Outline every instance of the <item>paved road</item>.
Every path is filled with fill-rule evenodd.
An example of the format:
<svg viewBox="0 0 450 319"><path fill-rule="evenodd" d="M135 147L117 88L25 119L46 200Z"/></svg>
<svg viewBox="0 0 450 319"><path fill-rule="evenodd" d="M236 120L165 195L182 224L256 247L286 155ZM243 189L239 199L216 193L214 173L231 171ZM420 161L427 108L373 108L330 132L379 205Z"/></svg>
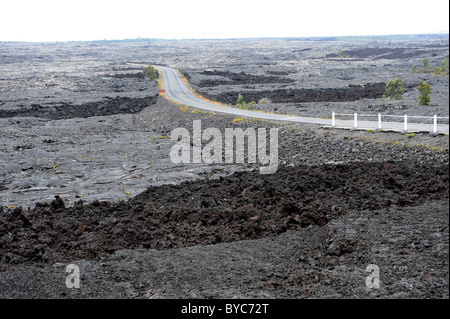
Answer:
<svg viewBox="0 0 450 319"><path fill-rule="evenodd" d="M198 98L190 91L175 69L162 66L153 66L161 71L163 80L163 84L166 96L172 100L192 107L213 112L232 114L238 116L271 120L306 123L316 124L331 127L331 119L325 119L306 117L267 113L256 111L244 110L233 107L211 103ZM430 124L426 124L408 123L407 131L416 132L422 131L429 132L433 132L433 126L430 119ZM403 122L382 122L382 129L401 132L405 131ZM358 121L358 129L369 129L374 130L378 128L378 121ZM354 127L354 120L344 120L336 119L335 124L335 128L350 128ZM449 125L439 124L437 127L437 132L444 133L449 133Z"/></svg>

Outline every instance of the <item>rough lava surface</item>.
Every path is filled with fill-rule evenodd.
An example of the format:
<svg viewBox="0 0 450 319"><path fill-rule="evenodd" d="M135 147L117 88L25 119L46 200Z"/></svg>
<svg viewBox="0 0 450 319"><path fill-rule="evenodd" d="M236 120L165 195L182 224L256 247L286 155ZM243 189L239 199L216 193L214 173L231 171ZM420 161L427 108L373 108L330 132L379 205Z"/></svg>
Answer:
<svg viewBox="0 0 450 319"><path fill-rule="evenodd" d="M434 68L449 54L448 37L338 41L301 41L290 39L57 43L0 43L0 298L449 298L449 170L448 135L417 134L327 129L313 124L292 124L246 119L187 108L158 96L158 84L143 77L142 68L148 65L165 65L179 69L196 92L212 100L234 105L240 93L254 110L330 118L331 112L427 116L448 117L448 76L409 72L414 64L419 70L425 57ZM257 164L173 164L168 154L174 144L169 133L178 126L192 131L193 120L201 119L203 128L279 128L279 167L275 174L260 175ZM382 97L387 80L402 76L406 90L402 102ZM432 85L431 106L418 106L416 87L421 79ZM81 288L69 290L65 284L67 264L80 266ZM380 268L380 289L370 289L365 285L369 263ZM336 57L338 50L344 50L345 58Z"/></svg>

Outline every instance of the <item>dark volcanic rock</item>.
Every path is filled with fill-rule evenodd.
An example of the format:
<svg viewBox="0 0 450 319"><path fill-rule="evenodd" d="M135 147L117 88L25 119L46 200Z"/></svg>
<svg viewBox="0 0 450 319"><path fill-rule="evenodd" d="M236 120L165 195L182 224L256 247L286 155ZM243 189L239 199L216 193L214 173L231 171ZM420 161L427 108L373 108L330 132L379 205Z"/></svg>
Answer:
<svg viewBox="0 0 450 319"><path fill-rule="evenodd" d="M354 87L336 88L301 89L281 89L257 91L225 92L218 94L210 94L205 91L201 91L200 93L209 99L221 102L227 104L234 104L237 98L238 94L242 94L245 101L256 101L262 98L268 98L274 103L288 103L311 102L343 102L354 101L362 99L376 99L381 97L385 93L386 84L382 82L377 83L368 83L362 86L360 85Z"/></svg>
<svg viewBox="0 0 450 319"><path fill-rule="evenodd" d="M113 74L107 75L110 77L122 79L125 78L141 79L145 79L145 74L144 76L143 72L138 72L140 73L123 73Z"/></svg>
<svg viewBox="0 0 450 319"><path fill-rule="evenodd" d="M375 210L397 205L406 206L415 205L427 199L440 199L449 197L449 166L433 166L407 162L393 163L375 164L326 165L314 167L303 166L282 169L272 175L261 175L256 172L239 172L227 177L213 180L152 187L127 202L112 203L96 201L89 205L78 205L66 208L62 199L58 197L49 205L38 204L24 216L22 209L16 208L12 213L0 215L0 261L3 265L23 261L23 256L28 261L51 263L76 258L98 258L116 250L138 248L168 249L172 248L260 238L311 225L323 226L349 209L364 209ZM350 253L356 248L354 242L344 241L332 244L328 250L328 255L337 256ZM44 246L40 246L42 237L48 238ZM380 196L392 200L379 201ZM58 250L58 255L51 253Z"/></svg>
<svg viewBox="0 0 450 319"><path fill-rule="evenodd" d="M62 102L52 108L45 108L38 106L34 106L30 109L13 110L13 111L0 110L0 118L17 117L35 117L55 119L84 118L94 116L104 116L128 113L136 113L148 106L156 103L157 95L140 98L117 97L105 102L103 101L88 103L80 105L74 105Z"/></svg>
<svg viewBox="0 0 450 319"><path fill-rule="evenodd" d="M351 58L364 58L362 59L371 58L374 60L383 59L408 59L413 58L422 54L426 53L428 51L418 49L404 48L372 48L368 47L366 48L357 49L351 50L345 50L342 52ZM332 57L337 57L338 54L332 53L325 56L329 58Z"/></svg>
<svg viewBox="0 0 450 319"><path fill-rule="evenodd" d="M290 83L295 82L289 78L285 78L277 76L262 76L247 74L245 72L235 73L228 71L220 71L216 70L212 71L206 70L201 73L202 75L219 76L227 78L227 80L202 80L199 85L202 87L211 87L221 85L234 85L257 84L280 83ZM286 75L287 73L278 73L278 75Z"/></svg>

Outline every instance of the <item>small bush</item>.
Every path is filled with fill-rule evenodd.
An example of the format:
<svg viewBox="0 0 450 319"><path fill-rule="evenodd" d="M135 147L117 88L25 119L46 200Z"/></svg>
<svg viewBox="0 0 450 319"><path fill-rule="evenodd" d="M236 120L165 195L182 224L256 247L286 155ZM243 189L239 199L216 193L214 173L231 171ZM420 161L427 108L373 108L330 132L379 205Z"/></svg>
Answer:
<svg viewBox="0 0 450 319"><path fill-rule="evenodd" d="M245 102L244 101L243 96L240 94L238 94L238 98L236 103L236 107L241 108L243 107Z"/></svg>
<svg viewBox="0 0 450 319"><path fill-rule="evenodd" d="M144 67L143 72L145 76L151 80L154 80L158 78L158 74L156 70L151 66L146 66L148 67Z"/></svg>
<svg viewBox="0 0 450 319"><path fill-rule="evenodd" d="M435 67L434 70L433 74L436 75L441 75L442 73L442 68L440 67Z"/></svg>
<svg viewBox="0 0 450 319"><path fill-rule="evenodd" d="M449 57L445 57L447 58L444 58L441 64L442 72L447 75L449 75Z"/></svg>
<svg viewBox="0 0 450 319"><path fill-rule="evenodd" d="M428 58L427 60L426 58L422 60L423 68L423 69L425 72L429 70L429 63Z"/></svg>
<svg viewBox="0 0 450 319"><path fill-rule="evenodd" d="M386 85L386 95L391 97L389 98L397 100L401 100L403 99L404 87L404 82L401 78L397 78L393 80L389 80Z"/></svg>
<svg viewBox="0 0 450 319"><path fill-rule="evenodd" d="M337 55L337 57L342 58L346 58L348 57L347 54L344 53L342 49L339 49Z"/></svg>
<svg viewBox="0 0 450 319"><path fill-rule="evenodd" d="M252 110L251 106L252 106L254 102L252 102L248 103L248 104L244 102L243 96L240 94L239 93L238 98L236 103L236 107L241 109Z"/></svg>
<svg viewBox="0 0 450 319"><path fill-rule="evenodd" d="M261 98L258 102L258 104L269 104L273 102L269 99L267 98Z"/></svg>
<svg viewBox="0 0 450 319"><path fill-rule="evenodd" d="M419 104L422 105L429 105L430 101L430 94L431 90L430 85L422 81L420 81L420 83L418 87L417 88L421 94L419 97Z"/></svg>

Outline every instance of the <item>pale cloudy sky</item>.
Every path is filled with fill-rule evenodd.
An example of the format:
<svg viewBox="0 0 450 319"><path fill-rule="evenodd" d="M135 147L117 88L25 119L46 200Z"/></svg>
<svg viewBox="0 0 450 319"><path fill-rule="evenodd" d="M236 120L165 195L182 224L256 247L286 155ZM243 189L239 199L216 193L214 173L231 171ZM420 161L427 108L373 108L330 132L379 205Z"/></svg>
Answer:
<svg viewBox="0 0 450 319"><path fill-rule="evenodd" d="M351 0L311 0L307 1L281 0L270 1L262 0L175 0L145 1L129 0L123 1L105 0L3 0L0 3L0 41L59 41L137 38L164 38L168 39L199 38L289 37L363 35L406 34L448 32L449 26L449 0L381 0L373 1Z"/></svg>

